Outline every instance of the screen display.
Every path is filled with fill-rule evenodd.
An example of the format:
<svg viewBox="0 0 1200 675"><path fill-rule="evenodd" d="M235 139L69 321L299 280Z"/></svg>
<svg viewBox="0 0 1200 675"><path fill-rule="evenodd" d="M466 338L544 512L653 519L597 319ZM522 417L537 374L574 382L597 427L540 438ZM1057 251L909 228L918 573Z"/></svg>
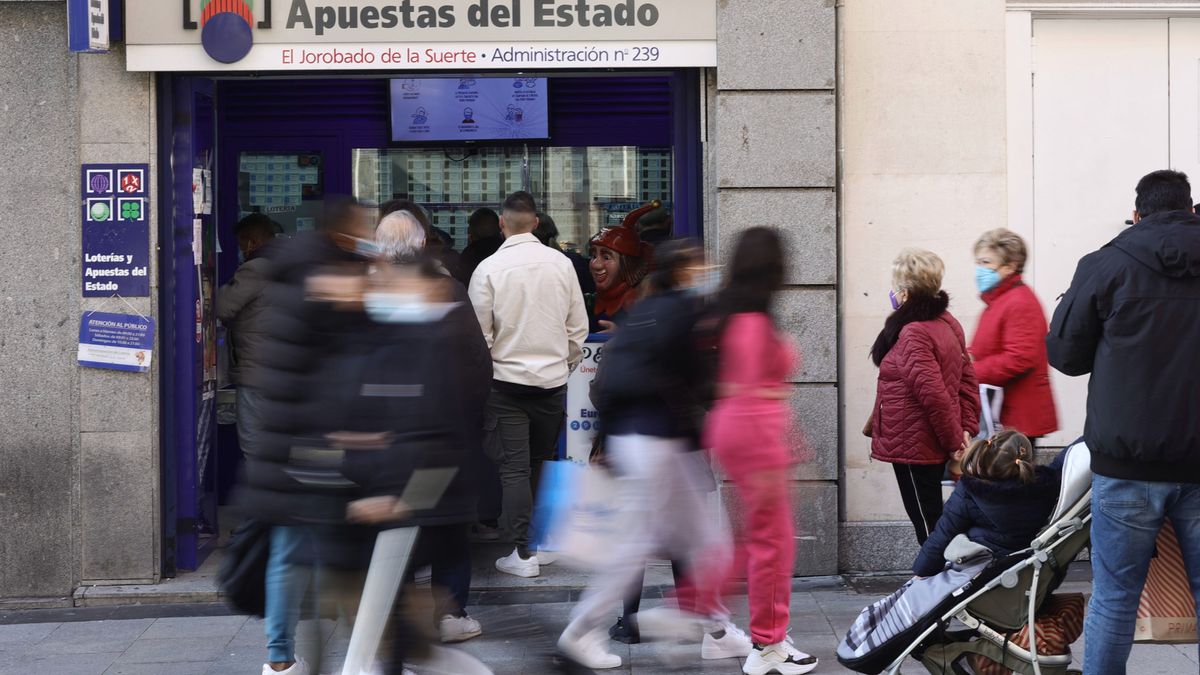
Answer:
<svg viewBox="0 0 1200 675"><path fill-rule="evenodd" d="M461 142L499 140L544 139L549 138L547 84L547 78L481 78L426 78L394 79L390 81L392 140L402 142Z"/></svg>

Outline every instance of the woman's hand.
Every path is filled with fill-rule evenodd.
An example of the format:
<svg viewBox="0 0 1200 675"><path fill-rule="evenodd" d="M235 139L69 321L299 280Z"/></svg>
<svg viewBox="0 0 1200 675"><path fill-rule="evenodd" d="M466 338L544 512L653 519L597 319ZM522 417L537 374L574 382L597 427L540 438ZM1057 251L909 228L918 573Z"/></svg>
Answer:
<svg viewBox="0 0 1200 675"><path fill-rule="evenodd" d="M963 443L958 454L956 456L957 459L961 459L962 453L970 446L971 442L971 436L967 431L963 431Z"/></svg>
<svg viewBox="0 0 1200 675"><path fill-rule="evenodd" d="M383 496L360 499L350 502L347 506L347 520L352 523L365 524L376 524L391 521L400 520L408 516L411 512L407 505L398 498L390 496Z"/></svg>
<svg viewBox="0 0 1200 675"><path fill-rule="evenodd" d="M863 428L861 433L868 438L873 438L873 418L869 416Z"/></svg>

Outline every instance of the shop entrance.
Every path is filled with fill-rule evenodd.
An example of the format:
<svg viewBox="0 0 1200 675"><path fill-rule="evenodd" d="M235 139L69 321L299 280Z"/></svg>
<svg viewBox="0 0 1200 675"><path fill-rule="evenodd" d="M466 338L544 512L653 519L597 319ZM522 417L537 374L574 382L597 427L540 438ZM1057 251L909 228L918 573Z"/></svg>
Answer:
<svg viewBox="0 0 1200 675"><path fill-rule="evenodd" d="M393 141L393 77L213 79L178 75L160 77L163 168L162 258L164 335L164 477L164 575L197 568L230 528L220 517L237 477L241 455L236 434L233 386L225 375L229 346L213 314L213 301L240 264L234 225L249 214L261 213L275 221L280 236L287 237L318 226L327 197L348 194L373 205L400 198L415 201L428 212L432 226L448 234L456 252L466 247L468 216L478 208L497 208L508 193L529 190L558 226L560 245L586 254L586 241L603 226L619 223L626 214L653 200L660 200L673 216L675 236L701 236L700 72L684 71L622 75L584 73L547 77L548 138L518 140L498 138L469 143ZM452 76L463 81L516 76L501 74Z"/></svg>

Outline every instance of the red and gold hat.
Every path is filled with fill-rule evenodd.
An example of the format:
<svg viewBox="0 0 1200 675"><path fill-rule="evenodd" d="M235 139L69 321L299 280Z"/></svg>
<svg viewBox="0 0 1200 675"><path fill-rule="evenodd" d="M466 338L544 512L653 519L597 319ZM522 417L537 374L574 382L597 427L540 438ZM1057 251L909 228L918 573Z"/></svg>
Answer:
<svg viewBox="0 0 1200 675"><path fill-rule="evenodd" d="M620 225L616 226L605 227L590 240L591 245L608 248L620 254L637 258L649 257L650 247L642 241L635 227L636 222L644 215L662 207L661 202L656 200L629 213Z"/></svg>

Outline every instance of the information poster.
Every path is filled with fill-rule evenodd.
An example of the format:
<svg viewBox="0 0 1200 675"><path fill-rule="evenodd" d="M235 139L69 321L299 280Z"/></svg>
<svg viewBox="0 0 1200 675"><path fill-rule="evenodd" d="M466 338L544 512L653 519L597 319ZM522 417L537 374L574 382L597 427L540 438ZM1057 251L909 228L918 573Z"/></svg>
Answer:
<svg viewBox="0 0 1200 675"><path fill-rule="evenodd" d="M599 416L590 398L590 389L602 357L603 346L608 336L592 335L584 345L584 359L572 373L568 381L567 398L567 417L565 437L565 455L568 460L583 463L588 462L599 427Z"/></svg>
<svg viewBox="0 0 1200 675"><path fill-rule="evenodd" d="M92 312L82 315L79 334L78 361L80 366L134 372L148 372L151 366L154 337L154 322L152 318L133 315L98 312Z"/></svg>
<svg viewBox="0 0 1200 675"><path fill-rule="evenodd" d="M408 78L391 81L392 139L403 142L464 141L502 139L543 139L549 136L547 80L543 78Z"/></svg>
<svg viewBox="0 0 1200 675"><path fill-rule="evenodd" d="M148 183L149 170L147 164L84 164L81 171L82 221L82 293L84 297L109 297L115 295L127 297L149 297L149 271L150 261L148 212L149 208Z"/></svg>

